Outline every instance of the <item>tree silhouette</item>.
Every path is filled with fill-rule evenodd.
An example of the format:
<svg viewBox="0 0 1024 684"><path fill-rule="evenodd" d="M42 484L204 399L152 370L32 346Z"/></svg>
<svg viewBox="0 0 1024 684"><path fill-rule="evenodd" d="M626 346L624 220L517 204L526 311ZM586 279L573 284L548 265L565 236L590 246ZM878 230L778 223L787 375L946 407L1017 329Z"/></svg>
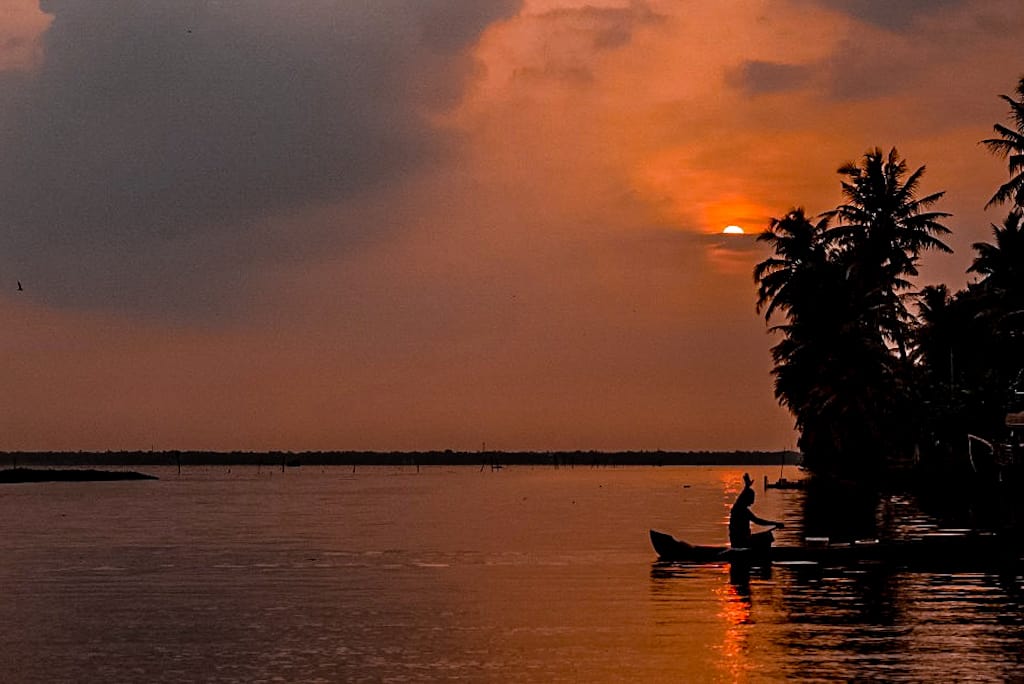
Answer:
<svg viewBox="0 0 1024 684"><path fill-rule="evenodd" d="M892 384L880 381L879 370L887 368L889 354L877 335L861 326L850 284L836 250L828 245L829 216L810 221L799 207L772 222L758 240L770 244L775 255L756 265L753 275L758 286L758 311L765 310L766 321L780 317L785 321L769 329L783 338L771 348L776 399L793 414L800 434L799 444L808 467L817 472L846 472L867 467L869 460L863 454L874 454L882 435L870 413L883 403L875 394L877 389Z"/></svg>
<svg viewBox="0 0 1024 684"><path fill-rule="evenodd" d="M984 359L978 363L984 369L979 382L986 390L987 404L997 408L996 416L1001 418L1004 413L1012 408L1007 391L1022 369L1021 353L1024 348L1024 222L1021 208L1016 207L1008 213L1001 226L992 225L994 242L974 242L976 256L968 270L983 276L982 280L970 290L971 310L979 328L976 332L977 346L985 345L975 352Z"/></svg>
<svg viewBox="0 0 1024 684"><path fill-rule="evenodd" d="M977 242L972 245L977 254L967 272L981 274L987 286L1006 292L1019 293L1024 290L1024 222L1021 208L1015 207L1007 216L1001 226L992 224L994 243Z"/></svg>
<svg viewBox="0 0 1024 684"><path fill-rule="evenodd" d="M896 344L902 359L907 357L906 345L913 317L906 308L903 295L913 286L909 278L918 275L917 264L922 251L930 249L951 253L950 248L937 237L951 233L940 221L951 214L929 210L944 196L943 191L918 198L920 182L925 170L924 165L908 175L908 166L893 147L886 156L878 147L866 153L859 164L851 162L844 165L837 171L848 178L841 183L846 202L829 213L838 220L828 239L841 247L838 254L848 269L855 291L862 300L860 306L865 324L877 330L888 340Z"/></svg>
<svg viewBox="0 0 1024 684"><path fill-rule="evenodd" d="M992 241L974 243L975 258L967 271L981 277L957 293L939 284L913 292L920 257L926 250L951 251L942 238L951 232L942 222L950 214L934 210L944 193L921 194L924 165L911 172L896 150L869 149L860 160L841 165L843 204L811 220L800 207L773 221L758 239L772 249L772 255L755 266L756 309L781 339L771 348L775 396L794 416L805 464L814 472L862 478L881 471L897 457L920 452L923 462L952 473L963 467L968 432L998 440L1007 435L1006 413L1020 410L1024 345L1024 80L1020 78L1014 96L1000 95L1010 107L1010 125L995 124L995 136L981 143L1007 161L1010 177L985 205L1013 203L1001 225L992 225Z"/></svg>
<svg viewBox="0 0 1024 684"><path fill-rule="evenodd" d="M1015 128L996 123L993 128L998 136L981 141L990 151L1007 161L1010 179L999 188L986 204L986 208L1012 200L1018 206L1024 206L1024 78L1022 76L1015 90L1016 98L1004 94L998 96L1010 105L1010 118Z"/></svg>
<svg viewBox="0 0 1024 684"><path fill-rule="evenodd" d="M829 266L825 237L829 221L828 217L820 218L816 224L807 219L804 208L793 208L783 219L772 219L769 228L757 237L758 241L768 243L777 256L768 258L755 267L754 278L759 287L758 291L757 312L764 311L766 322L779 310L791 316L811 315L808 307L818 308L813 301L820 298L814 285L821 276L821 271Z"/></svg>
<svg viewBox="0 0 1024 684"><path fill-rule="evenodd" d="M840 309L837 293L841 279L835 271L835 264L830 260L825 238L829 218L821 218L814 224L808 219L803 208L794 208L781 219L772 219L769 228L758 237L758 241L768 243L776 256L767 258L754 268L754 279L758 286L757 311L764 311L766 322L780 315L787 321L769 329L784 336L772 349L776 398L794 414L798 429L802 430L808 418L808 405L816 383L831 354L829 347Z"/></svg>
<svg viewBox="0 0 1024 684"><path fill-rule="evenodd" d="M1005 431L1005 415L1013 406L1009 389L1020 372L1020 355L1024 345L1024 282L1021 269L1024 264L1024 222L1019 208L1013 208L1001 226L992 225L994 242L979 242L972 245L977 255L968 271L983 275L983 279L952 295L944 285L923 289L919 302L919 324L915 331L914 357L920 405L925 412L923 433L930 438L924 442L947 457L965 444L968 433L997 438Z"/></svg>
<svg viewBox="0 0 1024 684"><path fill-rule="evenodd" d="M764 313L767 321L782 315L785 321L769 329L783 338L771 348L776 399L793 413L806 465L814 471L848 475L878 472L888 458L906 455L914 446L914 422L908 347L915 320L904 305L921 252L928 249L950 250L938 237L950 231L939 222L949 214L930 210L944 193L917 196L924 166L911 173L894 148L886 156L877 148L868 152L859 163L847 163L840 168L845 203L811 221L800 207L773 221L758 239L771 247L774 255L756 265L753 275L758 288L757 310ZM888 345L891 341L899 351L898 359Z"/></svg>

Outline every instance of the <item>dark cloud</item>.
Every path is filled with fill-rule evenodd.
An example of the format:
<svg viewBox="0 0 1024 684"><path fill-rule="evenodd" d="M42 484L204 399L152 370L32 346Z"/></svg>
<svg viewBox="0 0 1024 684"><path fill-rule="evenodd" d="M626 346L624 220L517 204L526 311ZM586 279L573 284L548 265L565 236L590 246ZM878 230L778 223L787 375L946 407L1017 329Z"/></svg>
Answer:
<svg viewBox="0 0 1024 684"><path fill-rule="evenodd" d="M920 65L895 59L894 50L876 49L865 50L853 41L840 41L830 56L820 64L825 94L831 99L837 101L865 100L888 96L901 91L915 77Z"/></svg>
<svg viewBox="0 0 1024 684"><path fill-rule="evenodd" d="M798 89L808 84L813 72L810 67L804 66L754 60L746 61L727 75L727 80L729 84L751 95L778 93Z"/></svg>
<svg viewBox="0 0 1024 684"><path fill-rule="evenodd" d="M598 7L587 5L576 7L561 7L536 14L532 18L539 26L544 38L544 47L538 51L539 63L517 68L514 75L517 80L528 83L541 82L553 82L578 87L590 86L594 81L593 58L595 54L623 48L632 42L639 26L665 23L667 16L656 12L641 0L635 0L626 7Z"/></svg>
<svg viewBox="0 0 1024 684"><path fill-rule="evenodd" d="M910 29L919 17L965 4L966 0L816 0L819 4L833 10L841 12L859 20L888 30L902 32Z"/></svg>
<svg viewBox="0 0 1024 684"><path fill-rule="evenodd" d="M787 76L814 84L826 98L835 101L867 100L890 96L901 92L923 72L932 68L932 62L925 57L927 50L910 49L915 43L927 48L929 44L942 45L958 38L940 24L932 23L926 27L921 21L967 4L966 0L810 0L806 1L846 15L866 25L884 29L886 33L868 31L862 26L852 28L847 38L837 42L830 56L798 72L787 74L784 70L775 75L766 69L769 84L773 74L785 85ZM740 73L736 77L737 81L746 82Z"/></svg>
<svg viewBox="0 0 1024 684"><path fill-rule="evenodd" d="M179 310L209 307L221 292L243 286L246 272L260 253L285 239L267 228L265 218L389 186L441 158L451 142L428 115L457 101L474 69L468 51L487 24L513 13L520 0L400 0L363 3L311 0L296 4L271 0L243 3L196 0L191 2L51 0L42 8L56 17L43 40L44 62L36 72L0 74L0 263L38 285L54 303ZM339 229L359 234L376 228L363 225ZM196 295L195 281L207 283L205 295ZM290 235L287 242L302 242L303 235Z"/></svg>
<svg viewBox="0 0 1024 684"><path fill-rule="evenodd" d="M635 0L625 7L598 7L587 5L576 8L561 8L549 11L541 15L540 19L571 28L587 36L591 48L595 50L607 50L621 47L631 43L637 26L663 23L667 17L652 10L646 3Z"/></svg>

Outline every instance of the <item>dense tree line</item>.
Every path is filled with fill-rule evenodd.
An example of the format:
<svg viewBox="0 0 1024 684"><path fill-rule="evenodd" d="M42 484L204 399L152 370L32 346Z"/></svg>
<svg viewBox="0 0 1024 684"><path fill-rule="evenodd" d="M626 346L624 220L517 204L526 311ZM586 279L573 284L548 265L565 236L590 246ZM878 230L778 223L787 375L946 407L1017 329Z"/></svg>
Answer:
<svg viewBox="0 0 1024 684"><path fill-rule="evenodd" d="M1012 96L1001 96L1010 106L1011 126L996 124L994 137L981 142L1008 164L1010 179L997 190L986 206L1010 205L1003 223L992 226L992 241L973 244L974 258L968 270L976 280L956 293L941 285L915 291L913 281L923 251L951 251L942 239L950 232L944 223L950 214L935 210L944 193L921 193L923 166L912 171L895 150L870 149L860 160L840 166L844 204L812 218L800 207L773 221L758 239L770 246L774 254L754 267L758 308L781 339L771 348L776 397L794 416L805 463L813 472L859 476L876 474L893 465L916 461L942 467L964 450L968 433L998 437L1012 404L1011 389L1024 362L1024 77Z"/></svg>

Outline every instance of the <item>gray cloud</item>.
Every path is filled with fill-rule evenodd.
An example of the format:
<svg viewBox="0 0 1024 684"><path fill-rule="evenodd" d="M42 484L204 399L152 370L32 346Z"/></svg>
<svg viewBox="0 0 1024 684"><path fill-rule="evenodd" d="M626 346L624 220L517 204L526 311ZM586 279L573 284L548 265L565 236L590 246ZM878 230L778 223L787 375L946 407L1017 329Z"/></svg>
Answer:
<svg viewBox="0 0 1024 684"><path fill-rule="evenodd" d="M655 12L645 2L633 0L628 7L598 7L587 5L576 8L562 8L551 10L540 15L541 19L561 26L570 27L587 36L591 48L598 51L614 49L628 44L632 41L634 32L638 26L662 23L666 20L666 16Z"/></svg>
<svg viewBox="0 0 1024 684"><path fill-rule="evenodd" d="M913 79L921 68L918 64L894 58L895 46L890 49L863 49L854 42L846 40L839 43L831 55L821 63L825 94L832 100L841 101L873 99L893 94L906 87L907 82Z"/></svg>
<svg viewBox="0 0 1024 684"><path fill-rule="evenodd" d="M911 49L912 44L940 46L958 38L940 23L925 25L920 21L968 4L966 0L801 0L848 16L863 24L853 26L848 37L838 42L829 56L812 64L800 66L756 61L745 63L729 75L729 83L753 94L787 91L810 86L820 90L822 95L833 101L863 100L889 96L900 92L922 72L931 68L933 62L927 58L928 50ZM864 25L884 29L886 32L868 31Z"/></svg>
<svg viewBox="0 0 1024 684"><path fill-rule="evenodd" d="M668 16L656 12L641 0L634 0L626 7L597 7L590 5L557 8L534 15L532 19L539 24L545 38L545 45L539 52L541 58L537 64L522 66L515 71L515 79L524 82L558 82L569 86L583 87L591 85L594 81L591 59L594 54L615 50L630 45L639 26L663 24Z"/></svg>
<svg viewBox="0 0 1024 684"><path fill-rule="evenodd" d="M841 12L859 20L891 31L902 32L910 29L918 18L924 15L931 14L965 4L966 0L816 0L819 4L833 10Z"/></svg>
<svg viewBox="0 0 1024 684"><path fill-rule="evenodd" d="M456 103L474 69L467 51L488 24L515 11L520 0L399 0L364 3L312 0L297 4L267 0L242 4L201 0L188 2L50 0L42 8L56 17L44 38L44 64L34 73L0 73L0 264L38 286L54 304L186 311L211 306L224 292L241 287L264 241L270 250L284 238L267 233L265 217L348 197L393 184L441 158L453 142L428 120L429 113ZM198 297L187 284L197 277L206 278L207 292ZM362 226L342 229L358 234L375 228Z"/></svg>
<svg viewBox="0 0 1024 684"><path fill-rule="evenodd" d="M808 84L813 74L813 69L807 66L786 64L755 60L746 61L727 75L727 80L729 84L751 95L778 93L798 89Z"/></svg>

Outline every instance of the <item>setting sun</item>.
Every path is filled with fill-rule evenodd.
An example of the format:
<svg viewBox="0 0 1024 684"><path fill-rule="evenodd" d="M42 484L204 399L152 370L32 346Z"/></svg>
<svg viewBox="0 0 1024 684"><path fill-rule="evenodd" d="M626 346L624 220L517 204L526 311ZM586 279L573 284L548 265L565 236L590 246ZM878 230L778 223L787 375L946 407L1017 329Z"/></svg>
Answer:
<svg viewBox="0 0 1024 684"><path fill-rule="evenodd" d="M746 234L743 228L739 226L735 225L729 225L723 229L722 234L735 234L737 235L742 234Z"/></svg>

